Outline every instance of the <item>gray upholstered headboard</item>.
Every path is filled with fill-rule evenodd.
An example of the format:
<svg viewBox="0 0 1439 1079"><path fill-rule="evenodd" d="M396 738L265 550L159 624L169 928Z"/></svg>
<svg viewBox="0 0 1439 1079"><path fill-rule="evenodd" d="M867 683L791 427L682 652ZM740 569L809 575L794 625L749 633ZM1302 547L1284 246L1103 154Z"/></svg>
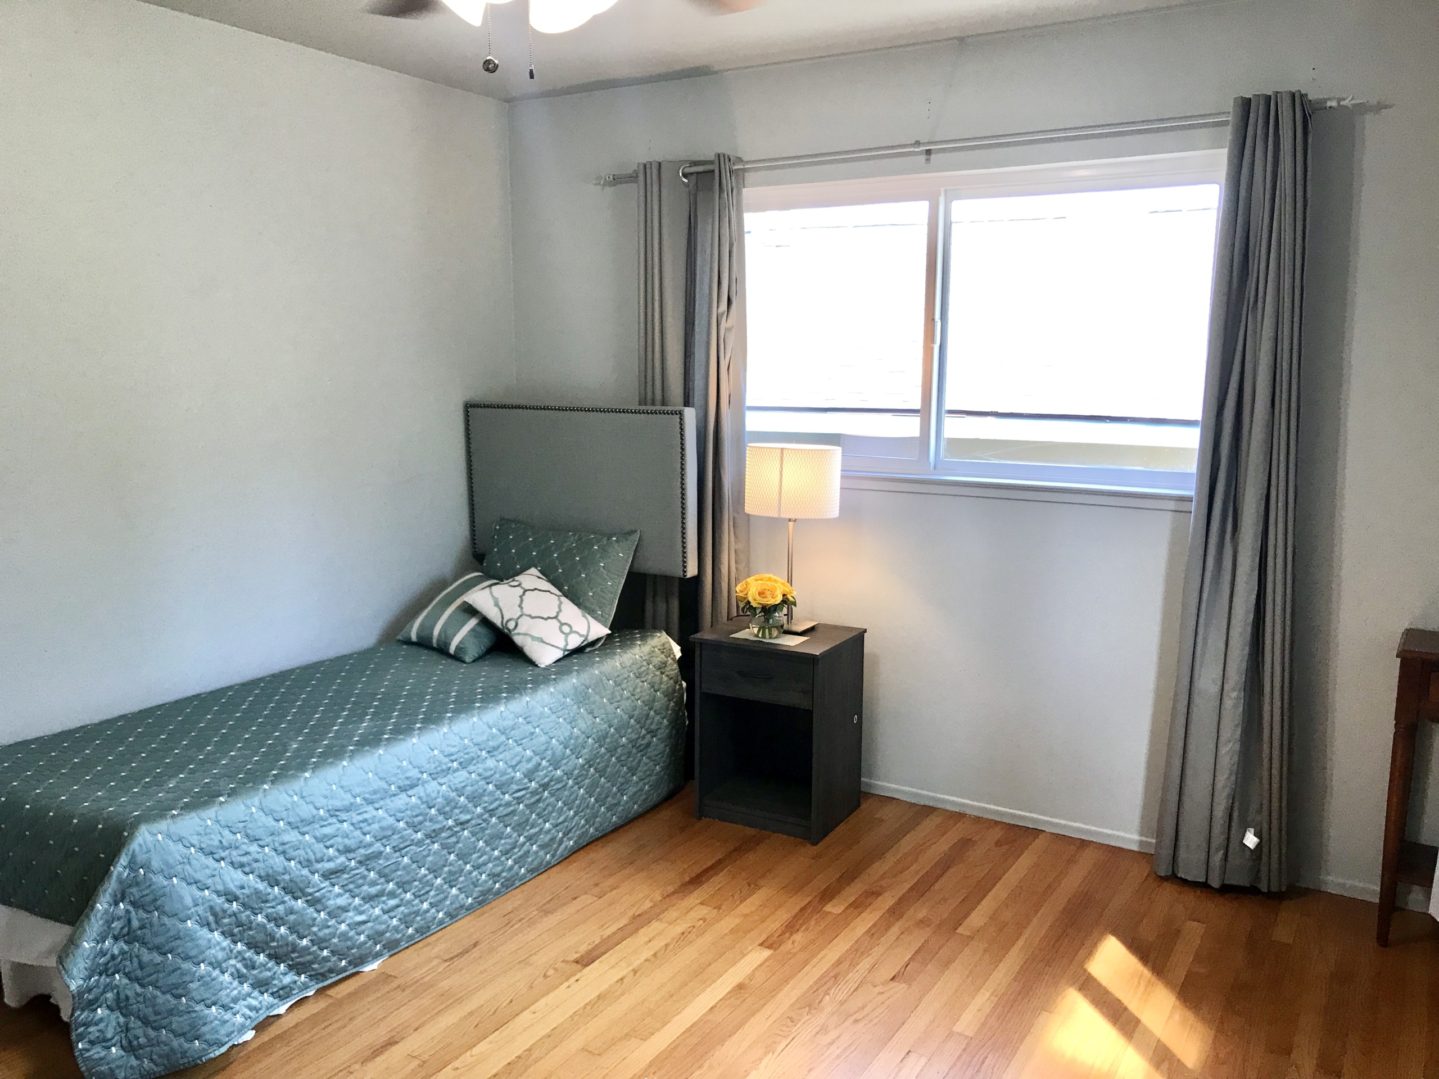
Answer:
<svg viewBox="0 0 1439 1079"><path fill-rule="evenodd" d="M636 572L688 578L697 574L694 412L691 408L592 407L468 403L465 407L466 450L469 485L472 548L477 559L482 557L496 519L513 518L540 525L603 532L639 531L641 535L632 568Z"/></svg>

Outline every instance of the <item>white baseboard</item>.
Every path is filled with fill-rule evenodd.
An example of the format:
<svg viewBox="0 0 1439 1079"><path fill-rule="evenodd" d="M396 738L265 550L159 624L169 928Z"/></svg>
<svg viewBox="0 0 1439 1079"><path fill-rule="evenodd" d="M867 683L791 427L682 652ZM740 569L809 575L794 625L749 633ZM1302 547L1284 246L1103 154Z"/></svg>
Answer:
<svg viewBox="0 0 1439 1079"><path fill-rule="evenodd" d="M864 791L918 804L950 810L1126 849L1153 853L1154 839L986 804L870 779L861 779L861 787Z"/></svg>
<svg viewBox="0 0 1439 1079"><path fill-rule="evenodd" d="M1025 812L870 779L862 779L861 786L864 791L905 801L959 812L1126 849L1153 853L1154 839ZM1379 891L1377 883L1321 875L1299 881L1300 886L1376 903ZM1427 890L1401 886L1398 902L1401 908L1422 911L1427 909Z"/></svg>
<svg viewBox="0 0 1439 1079"><path fill-rule="evenodd" d="M1378 883L1351 880L1327 876L1318 876L1299 881L1300 886L1360 900L1377 903L1379 895ZM1396 904L1399 909L1423 912L1428 912L1429 890L1418 886L1400 884L1396 898Z"/></svg>
<svg viewBox="0 0 1439 1079"><path fill-rule="evenodd" d="M1379 891L1377 883L1351 880L1329 876L1320 875L1302 879L1297 882L1301 887L1310 888L1346 897L1373 902L1377 902ZM1405 907L1403 891L1401 887L1400 905Z"/></svg>

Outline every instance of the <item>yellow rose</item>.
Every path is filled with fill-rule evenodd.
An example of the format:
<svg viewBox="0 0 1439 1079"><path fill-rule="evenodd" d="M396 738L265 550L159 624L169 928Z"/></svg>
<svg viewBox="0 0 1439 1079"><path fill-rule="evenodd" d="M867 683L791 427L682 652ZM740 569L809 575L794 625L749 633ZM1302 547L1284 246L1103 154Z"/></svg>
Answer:
<svg viewBox="0 0 1439 1079"><path fill-rule="evenodd" d="M760 581L751 586L749 593L750 602L757 607L766 608L780 605L784 600L784 592L779 585L771 581Z"/></svg>
<svg viewBox="0 0 1439 1079"><path fill-rule="evenodd" d="M759 580L772 583L779 588L784 602L791 604L796 603L796 596L792 585L786 580L777 576L768 574L755 575L751 580Z"/></svg>

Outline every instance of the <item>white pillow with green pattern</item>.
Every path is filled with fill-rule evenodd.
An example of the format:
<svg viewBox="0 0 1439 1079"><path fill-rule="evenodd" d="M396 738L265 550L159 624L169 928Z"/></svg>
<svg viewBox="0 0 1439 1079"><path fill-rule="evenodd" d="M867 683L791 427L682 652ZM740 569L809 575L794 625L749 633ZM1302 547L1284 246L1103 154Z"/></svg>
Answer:
<svg viewBox="0 0 1439 1079"><path fill-rule="evenodd" d="M608 635L610 631L570 600L534 567L508 580L483 583L465 594L463 599L516 644L537 666L548 667L572 652Z"/></svg>
<svg viewBox="0 0 1439 1079"><path fill-rule="evenodd" d="M619 599L639 541L639 532L607 534L543 527L511 519L500 519L495 523L483 565L484 572L494 580L512 579L528 568L537 570L570 600L606 627L613 623Z"/></svg>

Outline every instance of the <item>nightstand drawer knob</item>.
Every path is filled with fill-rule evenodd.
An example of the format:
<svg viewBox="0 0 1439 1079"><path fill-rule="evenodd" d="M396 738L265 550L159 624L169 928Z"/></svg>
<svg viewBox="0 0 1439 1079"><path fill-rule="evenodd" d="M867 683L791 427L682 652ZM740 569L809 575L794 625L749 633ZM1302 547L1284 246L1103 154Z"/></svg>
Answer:
<svg viewBox="0 0 1439 1079"><path fill-rule="evenodd" d="M740 668L735 673L741 677L753 681L770 681L774 677L773 672L746 669Z"/></svg>
<svg viewBox="0 0 1439 1079"><path fill-rule="evenodd" d="M859 722L859 716L856 712L852 719L852 723L857 726Z"/></svg>

